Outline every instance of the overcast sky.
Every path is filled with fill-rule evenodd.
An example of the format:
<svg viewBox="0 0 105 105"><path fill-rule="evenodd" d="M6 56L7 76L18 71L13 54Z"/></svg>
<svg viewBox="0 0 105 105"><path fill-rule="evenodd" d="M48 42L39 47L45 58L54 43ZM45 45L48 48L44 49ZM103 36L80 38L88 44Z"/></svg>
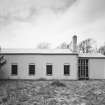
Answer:
<svg viewBox="0 0 105 105"><path fill-rule="evenodd" d="M35 48L38 43L43 42L47 42L51 43L53 47L54 47L61 43L65 41L65 42L69 43L71 40L73 35L76 34L78 37L78 41L80 41L87 38L92 38L97 41L98 45L102 45L105 41L105 0L0 0L0 45L4 48Z"/></svg>

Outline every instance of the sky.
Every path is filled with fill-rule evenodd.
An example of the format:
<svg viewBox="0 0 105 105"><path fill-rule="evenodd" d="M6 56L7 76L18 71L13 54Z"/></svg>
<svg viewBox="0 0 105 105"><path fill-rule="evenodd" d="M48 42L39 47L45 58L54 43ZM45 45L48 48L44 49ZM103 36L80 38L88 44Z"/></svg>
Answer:
<svg viewBox="0 0 105 105"><path fill-rule="evenodd" d="M0 0L0 46L3 48L36 48L36 46L40 43L46 42L51 43L52 47L57 47L60 43L65 42L69 43L72 39L73 34L78 36L78 43L83 40L87 38L91 38L97 41L97 46L102 46L105 42L105 0Z"/></svg>

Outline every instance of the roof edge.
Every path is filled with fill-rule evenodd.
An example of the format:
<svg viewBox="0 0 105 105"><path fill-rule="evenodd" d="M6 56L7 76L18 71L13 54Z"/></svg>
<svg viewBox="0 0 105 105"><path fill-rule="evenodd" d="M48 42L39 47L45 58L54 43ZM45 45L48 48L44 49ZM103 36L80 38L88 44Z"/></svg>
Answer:
<svg viewBox="0 0 105 105"><path fill-rule="evenodd" d="M105 57L77 57L80 58L85 59L83 58L90 59L105 59Z"/></svg>
<svg viewBox="0 0 105 105"><path fill-rule="evenodd" d="M78 55L78 53L0 53L2 55Z"/></svg>

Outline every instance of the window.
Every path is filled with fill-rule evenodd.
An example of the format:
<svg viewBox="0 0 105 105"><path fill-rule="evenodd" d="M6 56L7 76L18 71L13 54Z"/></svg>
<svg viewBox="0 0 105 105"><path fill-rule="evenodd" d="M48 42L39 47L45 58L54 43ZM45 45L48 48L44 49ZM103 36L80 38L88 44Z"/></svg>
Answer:
<svg viewBox="0 0 105 105"><path fill-rule="evenodd" d="M46 74L50 76L52 75L52 64L47 64L46 67Z"/></svg>
<svg viewBox="0 0 105 105"><path fill-rule="evenodd" d="M35 73L35 65L33 64L29 64L29 75L34 75Z"/></svg>
<svg viewBox="0 0 105 105"><path fill-rule="evenodd" d="M11 67L11 74L13 75L17 75L18 73L17 69L18 71L18 67L17 64L12 64Z"/></svg>
<svg viewBox="0 0 105 105"><path fill-rule="evenodd" d="M88 74L88 59L85 59L81 58L80 60L79 58L78 65L78 76L80 80L85 79L83 80L89 79Z"/></svg>
<svg viewBox="0 0 105 105"><path fill-rule="evenodd" d="M69 64L65 64L64 67L64 75L70 75L70 65Z"/></svg>

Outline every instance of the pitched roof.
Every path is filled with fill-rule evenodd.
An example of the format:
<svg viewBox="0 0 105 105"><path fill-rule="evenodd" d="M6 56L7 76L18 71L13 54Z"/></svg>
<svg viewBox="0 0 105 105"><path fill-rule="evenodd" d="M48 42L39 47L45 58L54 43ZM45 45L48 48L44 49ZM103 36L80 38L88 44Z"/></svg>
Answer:
<svg viewBox="0 0 105 105"><path fill-rule="evenodd" d="M83 57L88 58L105 58L105 56L100 53L81 53L80 52L79 57L85 58Z"/></svg>
<svg viewBox="0 0 105 105"><path fill-rule="evenodd" d="M76 53L71 52L69 49L2 49L1 52L1 54L78 54Z"/></svg>

